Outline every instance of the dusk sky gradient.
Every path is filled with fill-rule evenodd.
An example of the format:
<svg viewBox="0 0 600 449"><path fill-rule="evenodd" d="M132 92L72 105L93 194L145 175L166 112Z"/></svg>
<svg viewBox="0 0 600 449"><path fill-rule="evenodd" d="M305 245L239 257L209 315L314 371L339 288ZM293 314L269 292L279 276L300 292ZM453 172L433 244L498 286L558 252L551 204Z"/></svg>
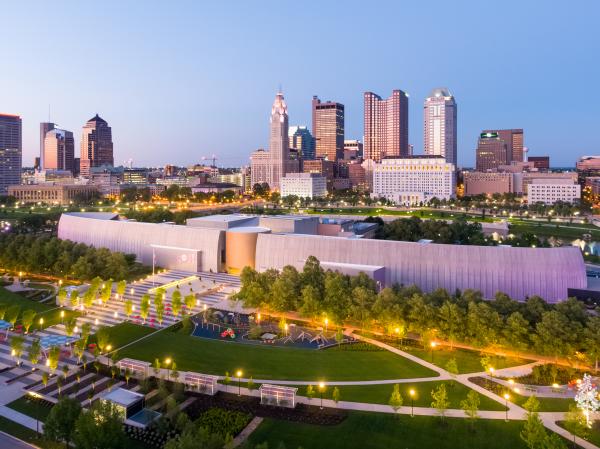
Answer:
<svg viewBox="0 0 600 449"><path fill-rule="evenodd" d="M552 166L572 166L580 155L600 154L599 134L600 114L596 99L600 73L600 40L597 22L600 12L599 1L394 1L214 1L112 1L96 2L62 1L48 2L23 0L2 3L2 61L0 73L0 112L20 114L23 120L24 165L31 166L39 151L39 122L47 120L50 104L52 121L75 133L77 158L82 125L97 113L112 126L116 166L132 157L135 166L190 165L215 152L220 167L248 164L250 151L267 146L271 103L280 83L288 104L290 125L310 124L311 95L342 102L346 108L346 139L363 138L363 91L370 90L386 98L395 87L410 93L410 141L419 155L423 150L423 100L433 87L448 86L458 102L458 165L473 166L478 133L485 128L524 128L529 155L550 155Z"/></svg>

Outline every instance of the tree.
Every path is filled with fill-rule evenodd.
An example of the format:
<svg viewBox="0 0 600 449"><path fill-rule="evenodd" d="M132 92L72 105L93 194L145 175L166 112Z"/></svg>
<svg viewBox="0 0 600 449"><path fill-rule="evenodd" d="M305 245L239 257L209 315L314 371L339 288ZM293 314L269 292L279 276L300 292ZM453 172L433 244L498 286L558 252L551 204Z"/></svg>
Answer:
<svg viewBox="0 0 600 449"><path fill-rule="evenodd" d="M597 387L593 384L591 375L585 373L581 382L577 387L577 393L575 396L575 402L577 403L577 407L581 410L586 420L586 424L588 428L592 427L594 413L600 408L600 401L598 398L598 392Z"/></svg>
<svg viewBox="0 0 600 449"><path fill-rule="evenodd" d="M191 424L186 426L183 432L178 437L170 439L165 445L163 449L221 449L225 446L225 441L221 435L217 433L211 433L206 429L202 427L197 427L193 424Z"/></svg>
<svg viewBox="0 0 600 449"><path fill-rule="evenodd" d="M587 422L585 416L575 403L571 403L569 407L569 411L565 415L565 419L564 423L565 427L568 431L574 435L574 440L573 442L575 447L575 436L579 436L585 439L585 438L589 437L589 430L587 426Z"/></svg>
<svg viewBox="0 0 600 449"><path fill-rule="evenodd" d="M225 386L226 391L228 390L228 386L231 380L230 376L228 371L225 372L225 377L223 378L223 382Z"/></svg>
<svg viewBox="0 0 600 449"><path fill-rule="evenodd" d="M393 388L393 390L388 403L393 410L396 415L397 412L403 404L403 400L402 396L400 392L400 388L399 384L395 384Z"/></svg>
<svg viewBox="0 0 600 449"><path fill-rule="evenodd" d="M340 391L338 387L337 386L333 388L332 394L332 398L336 405L337 405L340 399Z"/></svg>
<svg viewBox="0 0 600 449"><path fill-rule="evenodd" d="M165 306L163 302L159 302L156 306L156 316L158 321L161 326L164 318L164 314Z"/></svg>
<svg viewBox="0 0 600 449"><path fill-rule="evenodd" d="M435 389L431 391L431 395L433 400L431 404L431 408L436 408L440 417L442 422L446 421L445 420L445 415L447 410L450 405L448 398L446 387L445 383L442 383Z"/></svg>
<svg viewBox="0 0 600 449"><path fill-rule="evenodd" d="M37 313L33 310L29 309L23 312L21 319L23 326L25 329L25 333L28 333L30 328L34 321L36 314Z"/></svg>
<svg viewBox="0 0 600 449"><path fill-rule="evenodd" d="M454 384L454 381L459 372L456 360L453 356L453 358L449 359L445 367L452 379L451 380L451 386L455 385Z"/></svg>
<svg viewBox="0 0 600 449"><path fill-rule="evenodd" d="M14 327L20 313L21 307L18 305L11 305L7 310L5 316L6 321L10 323L12 328L13 327Z"/></svg>
<svg viewBox="0 0 600 449"><path fill-rule="evenodd" d="M17 359L17 366L20 362L20 358L23 352L25 342L25 338L24 337L19 335L14 335L16 336L11 337L10 342L11 352Z"/></svg>
<svg viewBox="0 0 600 449"><path fill-rule="evenodd" d="M599 368L600 348L600 317L596 316L591 316L588 321L586 327L584 331L585 339L585 344L587 352L591 357L594 362L594 368L597 373Z"/></svg>
<svg viewBox="0 0 600 449"><path fill-rule="evenodd" d="M110 335L109 330L105 327L100 327L96 332L95 337L96 335L96 340L98 348L103 352L108 345L109 343Z"/></svg>
<svg viewBox="0 0 600 449"><path fill-rule="evenodd" d="M159 359L157 358L155 358L155 360L153 364L153 370L156 378L159 375L161 367L161 363Z"/></svg>
<svg viewBox="0 0 600 449"><path fill-rule="evenodd" d="M79 292L76 290L72 290L70 294L70 304L72 308L76 308L78 306L79 302Z"/></svg>
<svg viewBox="0 0 600 449"><path fill-rule="evenodd" d="M100 296L104 308L110 299L112 292L112 280L106 280L102 288Z"/></svg>
<svg viewBox="0 0 600 449"><path fill-rule="evenodd" d="M150 297L148 294L144 294L141 299L140 306L140 315L145 323L148 316L150 304Z"/></svg>
<svg viewBox="0 0 600 449"><path fill-rule="evenodd" d="M539 416L537 411L539 408L539 402L533 394L525 403L524 407L527 411L526 420L523 428L520 434L521 439L523 440L529 449L541 449L544 442L547 436L544 426Z"/></svg>
<svg viewBox="0 0 600 449"><path fill-rule="evenodd" d="M193 294L189 294L185 296L184 300L186 308L189 314L192 311L195 304L195 295Z"/></svg>
<svg viewBox="0 0 600 449"><path fill-rule="evenodd" d="M247 387L249 391L253 390L255 385L254 381L252 376L248 379L247 383Z"/></svg>
<svg viewBox="0 0 600 449"><path fill-rule="evenodd" d="M42 374L42 384L46 387L48 383L49 377L48 373L45 370Z"/></svg>
<svg viewBox="0 0 600 449"><path fill-rule="evenodd" d="M67 293L66 289L64 287L60 287L57 294L58 302L61 307L66 305Z"/></svg>
<svg viewBox="0 0 600 449"><path fill-rule="evenodd" d="M75 424L74 440L76 444L77 449L95 449L104 448L119 449L127 447L127 440L123 428L123 417L122 412L117 406L110 402L106 401L96 401L91 407L89 411L80 414Z"/></svg>
<svg viewBox="0 0 600 449"><path fill-rule="evenodd" d="M117 294L122 298L124 295L126 290L127 282L124 280L122 280L117 283L116 290Z"/></svg>
<svg viewBox="0 0 600 449"><path fill-rule="evenodd" d="M31 342L28 353L28 357L29 361L32 365L36 365L38 362L40 358L41 352L41 347L40 340L36 339Z"/></svg>
<svg viewBox="0 0 600 449"><path fill-rule="evenodd" d="M64 324L65 328L65 332L67 336L71 337L77 324L77 317L75 316L71 316L66 320Z"/></svg>
<svg viewBox="0 0 600 449"><path fill-rule="evenodd" d="M341 326L340 325L336 331L335 339L338 345L338 350L344 340L344 335L343 330Z"/></svg>
<svg viewBox="0 0 600 449"><path fill-rule="evenodd" d="M313 385L309 384L306 389L306 395L309 401L314 397L315 393L315 391Z"/></svg>
<svg viewBox="0 0 600 449"><path fill-rule="evenodd" d="M470 390L465 399L461 401L460 405L465 414L469 420L473 430L475 421L479 418L478 411L480 400L478 393L474 390Z"/></svg>
<svg viewBox="0 0 600 449"><path fill-rule="evenodd" d="M178 317L181 311L182 305L182 296L180 291L179 290L175 290L172 295L171 304L172 308L172 312L175 317Z"/></svg>
<svg viewBox="0 0 600 449"><path fill-rule="evenodd" d="M449 341L451 350L453 347L453 342L459 337L460 332L464 325L464 315L462 311L456 303L446 300L440 308L438 314L440 331L442 336Z"/></svg>
<svg viewBox="0 0 600 449"><path fill-rule="evenodd" d="M68 397L63 397L52 407L44 425L44 436L51 441L64 441L67 448L68 448L73 436L75 428L75 424L81 413L82 409L79 401Z"/></svg>
<svg viewBox="0 0 600 449"><path fill-rule="evenodd" d="M133 302L131 298L128 298L125 302L124 306L124 310L128 320L133 312Z"/></svg>

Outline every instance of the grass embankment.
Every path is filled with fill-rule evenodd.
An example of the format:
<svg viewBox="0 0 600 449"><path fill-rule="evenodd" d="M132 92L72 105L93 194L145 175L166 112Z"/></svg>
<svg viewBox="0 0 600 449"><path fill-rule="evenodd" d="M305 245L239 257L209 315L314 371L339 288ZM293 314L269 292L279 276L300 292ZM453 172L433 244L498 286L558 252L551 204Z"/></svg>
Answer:
<svg viewBox="0 0 600 449"><path fill-rule="evenodd" d="M328 449L332 448L361 449L397 448L408 449L452 449L475 448L498 449L523 449L527 447L519 436L523 423L519 421L487 420L479 420L472 431L467 419L446 419L446 424L441 424L440 419L436 417L430 417L401 415L397 417L391 415L357 412L352 412L344 422L335 426L319 426L267 419L248 438L253 445L268 442L269 447L277 447L281 441L289 448L303 447L313 449Z"/></svg>
<svg viewBox="0 0 600 449"><path fill-rule="evenodd" d="M175 361L179 369L211 374L223 375L227 371L231 373L238 369L242 370L245 376L252 376L256 379L266 379L330 381L370 380L431 377L438 374L416 363L386 351L342 351L334 349L320 350L251 345L198 338L174 332L164 331L153 335L120 351L121 357L129 357L153 362L157 358L163 360L168 357Z"/></svg>
<svg viewBox="0 0 600 449"><path fill-rule="evenodd" d="M109 336L109 343L113 349L117 349L155 332L157 330L152 328L127 322L123 322L111 327L107 327L106 330ZM89 343L97 343L95 335L91 335L89 339Z"/></svg>
<svg viewBox="0 0 600 449"><path fill-rule="evenodd" d="M0 303L10 307L15 304L21 307L20 313L22 313L26 310L30 309L37 312L34 322L30 329L30 331L55 325L61 323L60 311L64 310L65 314L65 319L73 315L78 315L78 313L69 310L59 308L55 305L42 303L28 299L18 294L9 291L2 287L0 287ZM40 326L40 318L44 319L43 324ZM20 323L19 319L16 323Z"/></svg>

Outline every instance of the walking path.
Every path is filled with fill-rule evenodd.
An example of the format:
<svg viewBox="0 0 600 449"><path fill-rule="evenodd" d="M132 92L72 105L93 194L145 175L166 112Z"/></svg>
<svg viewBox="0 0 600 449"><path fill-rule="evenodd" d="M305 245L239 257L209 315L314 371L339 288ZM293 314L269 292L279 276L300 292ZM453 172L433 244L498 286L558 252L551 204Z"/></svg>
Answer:
<svg viewBox="0 0 600 449"><path fill-rule="evenodd" d="M226 446L227 449L232 449L239 446L246 441L250 434L252 434L256 429L263 421L264 419L260 417L255 416L245 428L235 437L231 443Z"/></svg>

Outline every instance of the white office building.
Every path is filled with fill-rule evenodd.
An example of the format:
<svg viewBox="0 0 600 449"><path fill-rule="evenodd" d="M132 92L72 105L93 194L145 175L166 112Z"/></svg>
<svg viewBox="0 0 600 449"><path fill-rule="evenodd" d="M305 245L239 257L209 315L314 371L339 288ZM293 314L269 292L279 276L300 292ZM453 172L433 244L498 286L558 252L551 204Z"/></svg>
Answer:
<svg viewBox="0 0 600 449"><path fill-rule="evenodd" d="M445 157L424 155L405 158L383 159L380 163L374 164L373 175L373 197L384 197L398 204L412 205L429 202L432 198L447 199L454 197L456 186L456 176L454 164L446 162Z"/></svg>
<svg viewBox="0 0 600 449"><path fill-rule="evenodd" d="M427 155L443 156L447 162L457 165L457 105L454 98L447 88L435 88L426 99L424 103L424 153Z"/></svg>
<svg viewBox="0 0 600 449"><path fill-rule="evenodd" d="M578 202L581 197L581 188L579 184L571 180L563 179L533 179L527 189L527 198L528 204L542 203L547 204L553 204L559 201L563 202L572 203Z"/></svg>
<svg viewBox="0 0 600 449"><path fill-rule="evenodd" d="M303 198L309 198L322 197L327 195L327 185L326 178L317 173L288 173L281 181L281 197L293 195Z"/></svg>

